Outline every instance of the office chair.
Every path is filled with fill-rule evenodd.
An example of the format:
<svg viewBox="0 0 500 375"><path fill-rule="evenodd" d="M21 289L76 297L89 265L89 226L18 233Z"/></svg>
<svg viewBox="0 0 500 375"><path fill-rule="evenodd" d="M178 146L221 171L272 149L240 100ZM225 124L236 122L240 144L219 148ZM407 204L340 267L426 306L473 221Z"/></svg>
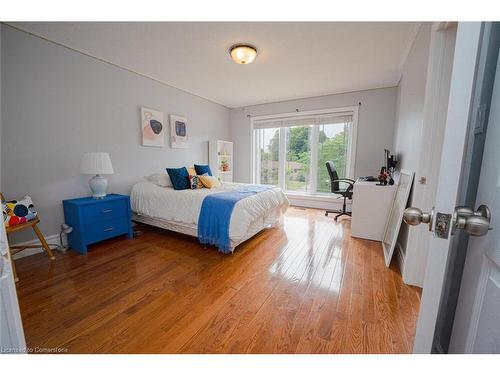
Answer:
<svg viewBox="0 0 500 375"><path fill-rule="evenodd" d="M349 179L345 178L339 179L338 175L333 162L327 160L326 165L330 179L331 188L331 192L337 194L341 195L343 198L343 206L342 211L336 211L326 210L325 215L326 217L330 213L337 213L334 219L336 222L338 218L343 215L351 216L351 213L346 211L346 199L352 199L353 193L353 186L356 181ZM347 188L343 189L340 188L340 183L347 184Z"/></svg>

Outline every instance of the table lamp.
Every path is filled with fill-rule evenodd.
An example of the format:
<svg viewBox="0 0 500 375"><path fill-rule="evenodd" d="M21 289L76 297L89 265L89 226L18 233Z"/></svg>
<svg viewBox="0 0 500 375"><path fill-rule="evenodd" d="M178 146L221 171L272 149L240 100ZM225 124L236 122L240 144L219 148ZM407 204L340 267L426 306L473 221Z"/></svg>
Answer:
<svg viewBox="0 0 500 375"><path fill-rule="evenodd" d="M114 173L109 154L105 152L92 152L90 153L85 153L82 158L80 168L80 173L94 175L89 181L89 185L92 192L92 197L95 199L101 199L106 197L107 181L101 174L112 174Z"/></svg>

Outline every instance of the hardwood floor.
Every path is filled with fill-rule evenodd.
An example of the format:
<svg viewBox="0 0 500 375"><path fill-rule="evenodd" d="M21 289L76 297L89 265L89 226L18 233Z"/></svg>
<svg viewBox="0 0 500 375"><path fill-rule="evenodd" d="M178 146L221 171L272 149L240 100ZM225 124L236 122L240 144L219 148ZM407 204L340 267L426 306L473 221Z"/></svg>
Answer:
<svg viewBox="0 0 500 375"><path fill-rule="evenodd" d="M238 247L234 255L221 255L214 248L202 249L196 239L143 225L144 234L132 240L121 238L91 246L87 257L71 251L57 254L54 263L41 254L16 260L19 278L18 293L28 346L47 348L59 347L71 353L406 353L411 352L420 300L420 290L403 284L397 267L385 268L380 243L350 238L350 219L344 219L336 223L321 211L289 208L282 227L267 230Z"/></svg>

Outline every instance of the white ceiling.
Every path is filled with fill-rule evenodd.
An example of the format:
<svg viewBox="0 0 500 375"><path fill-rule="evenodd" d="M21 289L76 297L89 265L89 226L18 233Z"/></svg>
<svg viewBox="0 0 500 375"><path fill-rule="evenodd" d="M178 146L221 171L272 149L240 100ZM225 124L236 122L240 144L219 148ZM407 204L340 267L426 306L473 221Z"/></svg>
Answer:
<svg viewBox="0 0 500 375"><path fill-rule="evenodd" d="M222 22L202 23L189 22L67 23L51 23L12 23L14 26L173 86L231 108L284 100L397 85L401 74L401 68L413 40L418 24L414 23L365 22L283 23L276 22L226 23ZM257 46L259 53L256 60L251 65L236 65L229 57L228 48L238 42L247 42Z"/></svg>

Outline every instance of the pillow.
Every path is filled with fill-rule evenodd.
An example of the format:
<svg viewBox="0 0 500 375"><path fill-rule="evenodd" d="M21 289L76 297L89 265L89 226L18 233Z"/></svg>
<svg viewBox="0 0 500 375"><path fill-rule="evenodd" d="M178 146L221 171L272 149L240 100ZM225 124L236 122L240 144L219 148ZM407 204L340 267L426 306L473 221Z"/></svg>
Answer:
<svg viewBox="0 0 500 375"><path fill-rule="evenodd" d="M183 168L166 168L168 174L175 190L182 190L189 189L190 187L189 178L189 174L186 168L182 167Z"/></svg>
<svg viewBox="0 0 500 375"><path fill-rule="evenodd" d="M166 173L154 173L156 174L151 174L147 179L154 184L159 186L162 187L173 187L172 182L168 174Z"/></svg>
<svg viewBox="0 0 500 375"><path fill-rule="evenodd" d="M187 168L189 176L193 176L197 175L197 173L194 167L190 167L188 168Z"/></svg>
<svg viewBox="0 0 500 375"><path fill-rule="evenodd" d="M9 227L25 223L33 220L37 218L37 213L34 208L34 206L31 197L26 196L20 200L15 200L4 202L2 202L2 207L4 222L5 227Z"/></svg>
<svg viewBox="0 0 500 375"><path fill-rule="evenodd" d="M204 187L199 178L201 176L194 175L190 175L189 178L190 184L190 188L193 189L199 189Z"/></svg>
<svg viewBox="0 0 500 375"><path fill-rule="evenodd" d="M207 165L200 165L194 164L194 166L197 175L203 175L207 173L208 173L209 176L212 176L212 173L210 167Z"/></svg>
<svg viewBox="0 0 500 375"><path fill-rule="evenodd" d="M221 186L221 184L219 180L215 177L213 176L201 175L203 176L198 176L204 187L205 186L207 188L212 188L216 187Z"/></svg>

